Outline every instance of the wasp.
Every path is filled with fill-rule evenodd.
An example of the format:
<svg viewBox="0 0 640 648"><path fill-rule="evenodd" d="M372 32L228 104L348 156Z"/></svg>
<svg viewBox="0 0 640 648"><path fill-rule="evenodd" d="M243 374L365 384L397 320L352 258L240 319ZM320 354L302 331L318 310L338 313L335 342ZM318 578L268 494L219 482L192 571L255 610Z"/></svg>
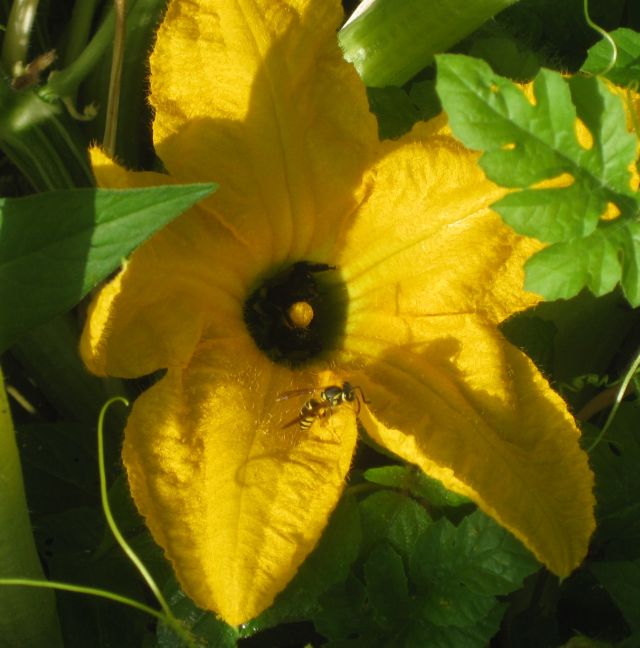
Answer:
<svg viewBox="0 0 640 648"><path fill-rule="evenodd" d="M369 403L361 387L352 385L348 382L344 382L342 386L332 385L321 389L308 388L289 391L279 395L276 400L280 401L304 394L319 392L318 398L311 398L303 404L297 417L283 425L281 429L287 428L298 423L302 432L307 431L316 419L322 419L330 416L334 408L344 403L355 403L355 415L359 414L361 407L361 402Z"/></svg>

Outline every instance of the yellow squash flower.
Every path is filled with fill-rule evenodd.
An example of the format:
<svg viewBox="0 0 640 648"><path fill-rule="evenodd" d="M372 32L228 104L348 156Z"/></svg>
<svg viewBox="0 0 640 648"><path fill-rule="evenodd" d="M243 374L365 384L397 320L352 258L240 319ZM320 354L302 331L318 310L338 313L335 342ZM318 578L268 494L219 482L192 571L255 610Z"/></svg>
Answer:
<svg viewBox="0 0 640 648"><path fill-rule="evenodd" d="M357 417L373 440L475 502L525 543L553 571L564 577L582 561L593 526L592 476L572 416L530 360L501 336L497 324L539 299L522 291L522 263L537 244L514 235L489 208L504 192L484 178L476 158L442 129L442 120L420 125L398 141L379 142L363 85L338 48L335 34L342 15L338 0L172 0L151 58L151 102L155 110L154 143L169 175L128 171L94 150L94 170L100 185L114 188L216 180L221 189L143 245L93 302L80 347L86 364L95 374L134 377L166 368L166 375L136 400L126 428L123 454L133 496L156 541L163 547L185 592L200 606L216 612L231 625L247 621L270 605L316 544L344 486L357 438Z"/></svg>

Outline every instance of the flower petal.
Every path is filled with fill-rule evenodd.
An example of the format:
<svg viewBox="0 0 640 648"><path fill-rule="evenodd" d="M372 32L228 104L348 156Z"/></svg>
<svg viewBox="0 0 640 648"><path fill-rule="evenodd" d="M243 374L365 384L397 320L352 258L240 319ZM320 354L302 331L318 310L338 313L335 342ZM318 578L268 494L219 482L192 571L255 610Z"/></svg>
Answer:
<svg viewBox="0 0 640 648"><path fill-rule="evenodd" d="M194 207L158 233L136 251L117 276L98 293L89 309L88 318L81 340L81 351L85 364L95 374L128 377L140 376L168 366L181 366L187 363L204 331L217 325L225 330L230 338L244 331L241 309L246 281L241 274L252 270L250 262L241 267L239 261L244 258L243 248L202 209ZM132 172L118 166L97 149L92 150L92 160L98 183L102 186L125 188L170 184L172 179L165 175L147 172Z"/></svg>
<svg viewBox="0 0 640 648"><path fill-rule="evenodd" d="M523 290L524 274L521 264L541 246L538 242L518 236L488 208L507 191L487 180L477 163L477 154L465 149L452 138L427 123L419 126L401 140L385 143L384 154L371 172L370 182L375 186L359 211L354 224L345 234L344 248L338 263L349 290L351 310L368 309L376 304L393 303L397 311L415 314L432 314L481 312L485 317L497 322L540 301L538 297Z"/></svg>
<svg viewBox="0 0 640 648"><path fill-rule="evenodd" d="M293 258L326 258L340 221L354 210L354 193L377 140L377 124L369 112L365 91L354 69L343 60L335 33L342 13L338 0L195 0L170 4L151 59L151 101L155 109L154 136L157 151L171 174L182 180L216 180L222 187L206 202L230 228L246 239L254 253L270 264Z"/></svg>
<svg viewBox="0 0 640 648"><path fill-rule="evenodd" d="M578 445L579 433L565 405L526 356L502 338L494 326L485 324L475 315L457 315L434 318L403 318L364 312L352 321L347 340L347 361L365 368L352 374L370 399L369 411L361 412L363 424L374 440L441 481L451 489L472 498L483 509L522 540L549 569L564 577L583 560L594 525L593 476L588 466L587 456Z"/></svg>
<svg viewBox="0 0 640 648"><path fill-rule="evenodd" d="M344 404L335 408L332 415L315 422L307 432L297 426L281 427L294 417L307 396L277 401L279 392L316 385L319 376L293 372L269 363L248 339L236 343L232 351L224 341L207 342L197 353L189 367L183 370L170 369L165 377L136 401L125 433L124 456L133 496L157 542L164 548L186 593L201 607L218 612L230 625L245 622L269 606L278 592L284 588L318 540L330 514L338 500L350 463L357 435L354 411Z"/></svg>

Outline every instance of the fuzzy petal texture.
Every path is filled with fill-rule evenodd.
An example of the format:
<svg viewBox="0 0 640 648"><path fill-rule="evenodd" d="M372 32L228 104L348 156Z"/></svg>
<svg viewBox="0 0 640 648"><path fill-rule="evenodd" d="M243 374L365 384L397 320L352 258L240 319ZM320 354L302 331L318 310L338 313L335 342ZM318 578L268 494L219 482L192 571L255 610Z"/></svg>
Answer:
<svg viewBox="0 0 640 648"><path fill-rule="evenodd" d="M530 360L504 339L495 325L509 315L537 302L537 297L522 291L522 263L539 244L517 236L487 209L504 191L487 181L475 163L476 157L443 134L421 141L419 128L401 143L387 144L387 154L379 161L372 174L375 184L347 235L340 265L350 295L348 322L340 365L353 367L353 381L362 385L371 401L370 415L362 415L364 426L376 441L457 491L466 494L522 540L552 571L565 576L583 560L594 525L593 477L578 442L579 433L561 398L555 394Z"/></svg>
<svg viewBox="0 0 640 648"><path fill-rule="evenodd" d="M171 2L151 59L151 102L155 109L154 136L157 152L174 178L192 181L215 180L221 187L205 204L231 229L248 243L248 253L267 263L278 263L290 258L324 258L333 247L334 233L355 208L354 192L377 144L377 124L369 111L365 91L354 69L344 63L335 35L342 13L338 0L311 2L304 0L199 0L198 2Z"/></svg>
<svg viewBox="0 0 640 648"><path fill-rule="evenodd" d="M362 313L351 324L346 362L366 367L353 374L371 401L368 412L361 413L363 424L374 440L441 481L450 489L470 497L486 512L511 531L554 573L566 577L584 558L589 538L595 527L593 512L593 477L585 454L579 447L579 433L561 398L553 390L528 358L502 338L496 328L466 314L428 318L394 317L387 313Z"/></svg>
<svg viewBox="0 0 640 648"><path fill-rule="evenodd" d="M298 411L294 401L276 402L278 394L300 384L315 385L317 375L298 375L293 383L291 372L270 363L245 339L230 349L224 341L205 343L187 368L170 370L165 377L137 400L126 429L123 455L135 501L157 541L164 547L185 592L202 608L216 610L229 624L240 624L255 616L271 604L276 594L291 580L302 561L315 546L340 495L351 460L357 436L355 413L349 408L337 408L332 416L317 421L304 433L296 426L280 429Z"/></svg>
<svg viewBox="0 0 640 648"><path fill-rule="evenodd" d="M87 323L81 339L81 352L84 362L94 374L134 378L170 366L184 366L189 360L204 331L216 323L229 331L241 329L239 306L247 280L242 278L252 270L251 264L239 263L244 256L242 246L202 209L196 206L158 233L136 251L120 273L99 293L90 306ZM168 184L173 180L165 175L147 172L131 172L117 165L95 148L91 157L98 185L115 188L128 188ZM210 259L216 259L220 265L213 266Z"/></svg>
<svg viewBox="0 0 640 648"><path fill-rule="evenodd" d="M437 315L476 311L496 323L517 312L538 303L540 297L522 290L524 279L523 262L541 246L539 242L516 235L488 207L505 194L506 190L488 181L477 164L477 154L465 149L449 135L434 133L431 124L421 124L399 141L383 143L381 157L368 176L369 192L351 227L346 230L338 263L349 292L351 314L363 309L377 308L378 304L394 304L397 312L425 315Z"/></svg>

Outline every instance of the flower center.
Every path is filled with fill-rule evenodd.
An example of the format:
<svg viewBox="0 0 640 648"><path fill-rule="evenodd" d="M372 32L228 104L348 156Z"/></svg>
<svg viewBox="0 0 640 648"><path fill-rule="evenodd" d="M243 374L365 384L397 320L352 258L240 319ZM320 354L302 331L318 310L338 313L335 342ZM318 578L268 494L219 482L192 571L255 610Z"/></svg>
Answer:
<svg viewBox="0 0 640 648"><path fill-rule="evenodd" d="M313 308L307 301L299 301L292 304L287 311L286 318L289 320L291 324L297 328L308 328L314 316Z"/></svg>
<svg viewBox="0 0 640 648"><path fill-rule="evenodd" d="M273 361L292 367L297 367L321 356L325 352L335 347L344 330L346 301L344 285L338 280L335 267L319 263L301 261L291 265L262 281L245 302L243 312L245 322L257 346Z"/></svg>

